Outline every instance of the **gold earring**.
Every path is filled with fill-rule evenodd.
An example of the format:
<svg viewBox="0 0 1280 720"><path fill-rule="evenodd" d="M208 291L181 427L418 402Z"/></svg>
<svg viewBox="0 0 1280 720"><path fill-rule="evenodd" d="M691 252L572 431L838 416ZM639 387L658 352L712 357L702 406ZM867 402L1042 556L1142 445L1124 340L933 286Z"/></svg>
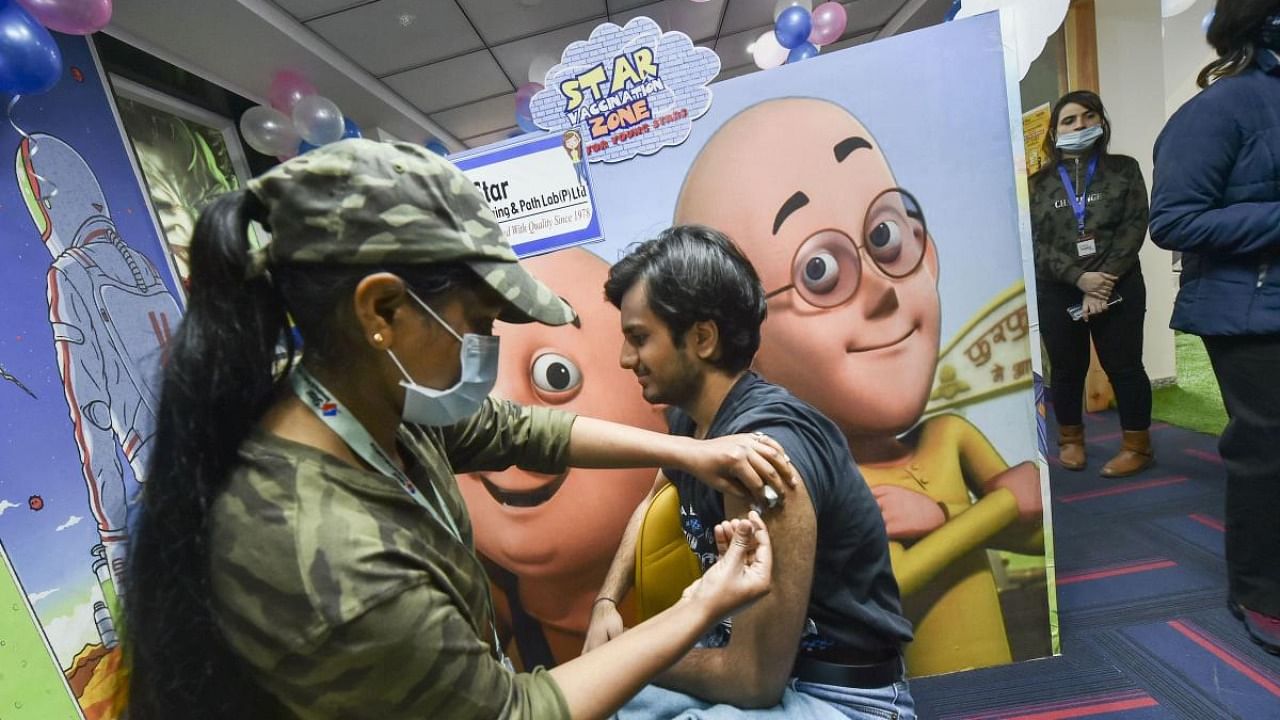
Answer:
<svg viewBox="0 0 1280 720"><path fill-rule="evenodd" d="M372 338L375 343L380 346L384 341L383 335L379 332L373 334Z"/></svg>

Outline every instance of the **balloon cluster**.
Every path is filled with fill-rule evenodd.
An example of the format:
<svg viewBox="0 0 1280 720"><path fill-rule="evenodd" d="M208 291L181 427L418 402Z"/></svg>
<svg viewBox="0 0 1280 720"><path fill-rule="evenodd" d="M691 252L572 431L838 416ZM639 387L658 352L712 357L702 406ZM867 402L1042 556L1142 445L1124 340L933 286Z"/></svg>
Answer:
<svg viewBox="0 0 1280 720"><path fill-rule="evenodd" d="M847 27L847 12L839 2L824 2L814 8L811 0L778 0L775 6L775 25L773 29L762 34L749 49L759 69L769 69L787 63L794 63L816 56L822 47L839 39Z"/></svg>
<svg viewBox="0 0 1280 720"><path fill-rule="evenodd" d="M273 79L269 93L269 106L254 106L240 117L240 129L247 143L257 152L286 159L340 139L363 137L360 128L353 120L344 116L338 106L331 100L318 94L313 85L299 73L287 70L278 72Z"/></svg>
<svg viewBox="0 0 1280 720"><path fill-rule="evenodd" d="M49 30L78 35L87 35L106 27L112 15L112 0L0 0L0 93L15 96L42 93L51 89L62 76L62 58L59 48Z"/></svg>

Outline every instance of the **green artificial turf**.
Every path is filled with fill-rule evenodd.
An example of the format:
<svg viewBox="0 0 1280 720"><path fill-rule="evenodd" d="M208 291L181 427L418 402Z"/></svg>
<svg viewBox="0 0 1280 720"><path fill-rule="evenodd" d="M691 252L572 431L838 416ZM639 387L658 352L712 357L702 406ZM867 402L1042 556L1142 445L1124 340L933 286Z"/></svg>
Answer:
<svg viewBox="0 0 1280 720"><path fill-rule="evenodd" d="M1172 425L1215 435L1221 434L1227 421L1218 386L1202 341L1198 336L1181 333L1176 333L1177 385L1154 390L1153 407L1153 419Z"/></svg>

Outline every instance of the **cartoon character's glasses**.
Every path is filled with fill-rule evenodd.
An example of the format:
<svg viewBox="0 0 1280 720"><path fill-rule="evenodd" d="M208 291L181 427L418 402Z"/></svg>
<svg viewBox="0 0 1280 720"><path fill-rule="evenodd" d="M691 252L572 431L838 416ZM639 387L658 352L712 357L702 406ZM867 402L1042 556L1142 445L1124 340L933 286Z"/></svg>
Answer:
<svg viewBox="0 0 1280 720"><path fill-rule="evenodd" d="M925 218L919 203L911 193L901 188L893 188L878 195L870 205L863 222L861 245L843 231L830 229L820 231L808 237L798 247L791 264L791 283L767 293L766 300L793 289L809 304L823 309L845 304L859 289L862 273L861 253L865 252L875 266L885 275L892 278L901 278L910 275L918 269L924 256L928 240Z"/></svg>

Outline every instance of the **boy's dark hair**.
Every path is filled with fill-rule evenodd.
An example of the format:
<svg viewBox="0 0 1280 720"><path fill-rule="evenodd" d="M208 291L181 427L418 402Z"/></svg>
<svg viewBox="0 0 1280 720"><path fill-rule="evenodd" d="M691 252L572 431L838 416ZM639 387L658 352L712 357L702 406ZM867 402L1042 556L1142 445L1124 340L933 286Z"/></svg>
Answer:
<svg viewBox="0 0 1280 720"><path fill-rule="evenodd" d="M1197 79L1198 86L1203 88L1222 78L1239 74L1253 65L1255 56L1259 50L1258 42L1261 31L1272 15L1280 14L1280 3L1276 0L1218 0L1215 4L1212 20L1207 30L1206 40L1216 51L1219 56L1203 68Z"/></svg>
<svg viewBox="0 0 1280 720"><path fill-rule="evenodd" d="M648 306L668 328L677 347L682 347L684 334L697 322L713 321L719 331L719 353L711 362L713 366L731 373L748 369L760 344L760 329L767 312L763 288L754 267L729 238L719 231L700 225L679 225L667 229L654 238L632 248L628 255L612 266L605 287L606 298L616 307L620 307L624 295L641 281L646 285Z"/></svg>

